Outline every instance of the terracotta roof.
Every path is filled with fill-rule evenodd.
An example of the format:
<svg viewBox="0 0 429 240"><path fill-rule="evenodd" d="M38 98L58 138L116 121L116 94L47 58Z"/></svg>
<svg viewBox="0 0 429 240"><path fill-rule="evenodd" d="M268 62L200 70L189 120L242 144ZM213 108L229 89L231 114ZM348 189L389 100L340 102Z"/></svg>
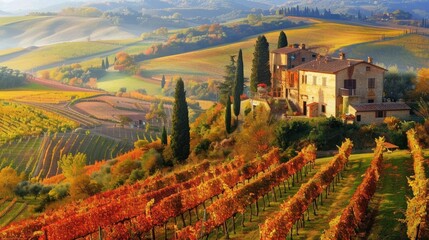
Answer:
<svg viewBox="0 0 429 240"><path fill-rule="evenodd" d="M276 49L270 52L274 53L287 54L299 51L299 50L303 50L303 49L292 47L285 47L277 49Z"/></svg>
<svg viewBox="0 0 429 240"><path fill-rule="evenodd" d="M406 104L402 102L387 102L383 103L375 103L359 104L355 104L357 105L351 104L351 106L358 112L364 112L383 111L389 111L406 110L410 110L411 108Z"/></svg>
<svg viewBox="0 0 429 240"><path fill-rule="evenodd" d="M322 58L318 59L300 65L292 69L291 70L291 71L298 70L311 71L316 72L331 73L335 73L342 70L354 65L364 62L363 60L349 59L345 59L326 57L320 57Z"/></svg>

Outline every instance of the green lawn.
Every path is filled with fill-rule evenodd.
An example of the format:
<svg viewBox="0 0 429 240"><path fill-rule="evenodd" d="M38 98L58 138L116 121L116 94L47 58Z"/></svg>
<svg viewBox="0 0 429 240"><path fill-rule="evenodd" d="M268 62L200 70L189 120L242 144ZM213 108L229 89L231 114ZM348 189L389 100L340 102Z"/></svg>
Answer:
<svg viewBox="0 0 429 240"><path fill-rule="evenodd" d="M98 88L111 92L116 92L122 87L126 87L127 91L131 91L139 89L145 89L149 95L161 95L161 89L159 85L152 83L146 82L140 79L123 73L117 72L108 72L106 76L98 80L97 85Z"/></svg>

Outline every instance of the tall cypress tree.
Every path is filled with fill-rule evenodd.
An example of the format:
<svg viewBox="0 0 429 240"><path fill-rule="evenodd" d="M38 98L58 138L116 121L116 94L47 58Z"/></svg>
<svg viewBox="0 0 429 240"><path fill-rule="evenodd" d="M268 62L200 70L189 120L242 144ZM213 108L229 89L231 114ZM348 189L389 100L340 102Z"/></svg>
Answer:
<svg viewBox="0 0 429 240"><path fill-rule="evenodd" d="M239 52L237 62L235 78L234 93L234 98L233 107L235 116L238 118L240 111L241 100L240 97L243 93L244 89L244 71L243 62L242 51L240 48Z"/></svg>
<svg viewBox="0 0 429 240"><path fill-rule="evenodd" d="M232 132L231 125L231 100L229 96L228 95L226 107L225 119L225 123L226 131L228 134Z"/></svg>
<svg viewBox="0 0 429 240"><path fill-rule="evenodd" d="M281 48L286 47L288 46L288 42L286 34L285 35L284 31L281 31L278 39L278 47L276 48Z"/></svg>
<svg viewBox="0 0 429 240"><path fill-rule="evenodd" d="M255 46L254 56L252 64L252 68L250 85L251 91L256 92L257 90L257 85L261 83L265 83L268 87L271 86L271 74L269 66L269 45L265 36L264 35L260 35L257 40Z"/></svg>
<svg viewBox="0 0 429 240"><path fill-rule="evenodd" d="M106 69L105 64L105 62L103 58L102 61L101 67L102 69Z"/></svg>
<svg viewBox="0 0 429 240"><path fill-rule="evenodd" d="M167 133L166 130L165 126L163 126L163 129L161 137L161 141L162 145L167 145L168 143Z"/></svg>
<svg viewBox="0 0 429 240"><path fill-rule="evenodd" d="M161 88L164 89L166 81L165 79L165 75L163 75L161 81Z"/></svg>
<svg viewBox="0 0 429 240"><path fill-rule="evenodd" d="M110 66L109 61L107 56L106 55L105 62L105 69L108 69Z"/></svg>
<svg viewBox="0 0 429 240"><path fill-rule="evenodd" d="M179 78L176 85L175 94L175 100L173 108L173 115L172 122L173 126L171 136L171 147L173 151L173 155L176 161L181 162L185 161L188 157L190 153L190 132L188 112L188 106L186 100L186 93L184 89L184 84L183 79Z"/></svg>

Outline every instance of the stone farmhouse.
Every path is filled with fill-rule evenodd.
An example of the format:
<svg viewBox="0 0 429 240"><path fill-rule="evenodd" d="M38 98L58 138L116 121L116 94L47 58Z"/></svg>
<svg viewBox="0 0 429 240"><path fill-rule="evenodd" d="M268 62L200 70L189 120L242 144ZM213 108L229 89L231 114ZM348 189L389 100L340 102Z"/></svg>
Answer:
<svg viewBox="0 0 429 240"><path fill-rule="evenodd" d="M306 49L304 44L299 47L287 47L278 49L271 52L271 60L270 65L272 73L272 86L271 93L274 98L287 100L296 115L303 115L309 117L328 116L341 116L348 121L353 120L359 123L367 123L382 122L387 115L402 118L409 118L410 108L403 102L383 102L383 83L384 75L387 70L373 64L372 58L368 57L367 61L355 59L348 59L344 53L340 53L339 57L321 56L316 53Z"/></svg>

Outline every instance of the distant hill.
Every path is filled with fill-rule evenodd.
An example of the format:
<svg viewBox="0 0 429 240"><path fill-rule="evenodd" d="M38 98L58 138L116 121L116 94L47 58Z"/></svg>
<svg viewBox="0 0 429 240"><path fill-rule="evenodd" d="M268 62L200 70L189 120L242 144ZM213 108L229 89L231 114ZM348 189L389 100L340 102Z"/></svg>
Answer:
<svg viewBox="0 0 429 240"><path fill-rule="evenodd" d="M0 49L23 47L46 45L60 42L81 41L85 41L89 39L94 40L127 39L138 37L144 30L152 30L148 27L123 25L115 26L107 19L97 18L67 17L58 16L53 17L44 17L18 21L4 25L0 25Z"/></svg>

